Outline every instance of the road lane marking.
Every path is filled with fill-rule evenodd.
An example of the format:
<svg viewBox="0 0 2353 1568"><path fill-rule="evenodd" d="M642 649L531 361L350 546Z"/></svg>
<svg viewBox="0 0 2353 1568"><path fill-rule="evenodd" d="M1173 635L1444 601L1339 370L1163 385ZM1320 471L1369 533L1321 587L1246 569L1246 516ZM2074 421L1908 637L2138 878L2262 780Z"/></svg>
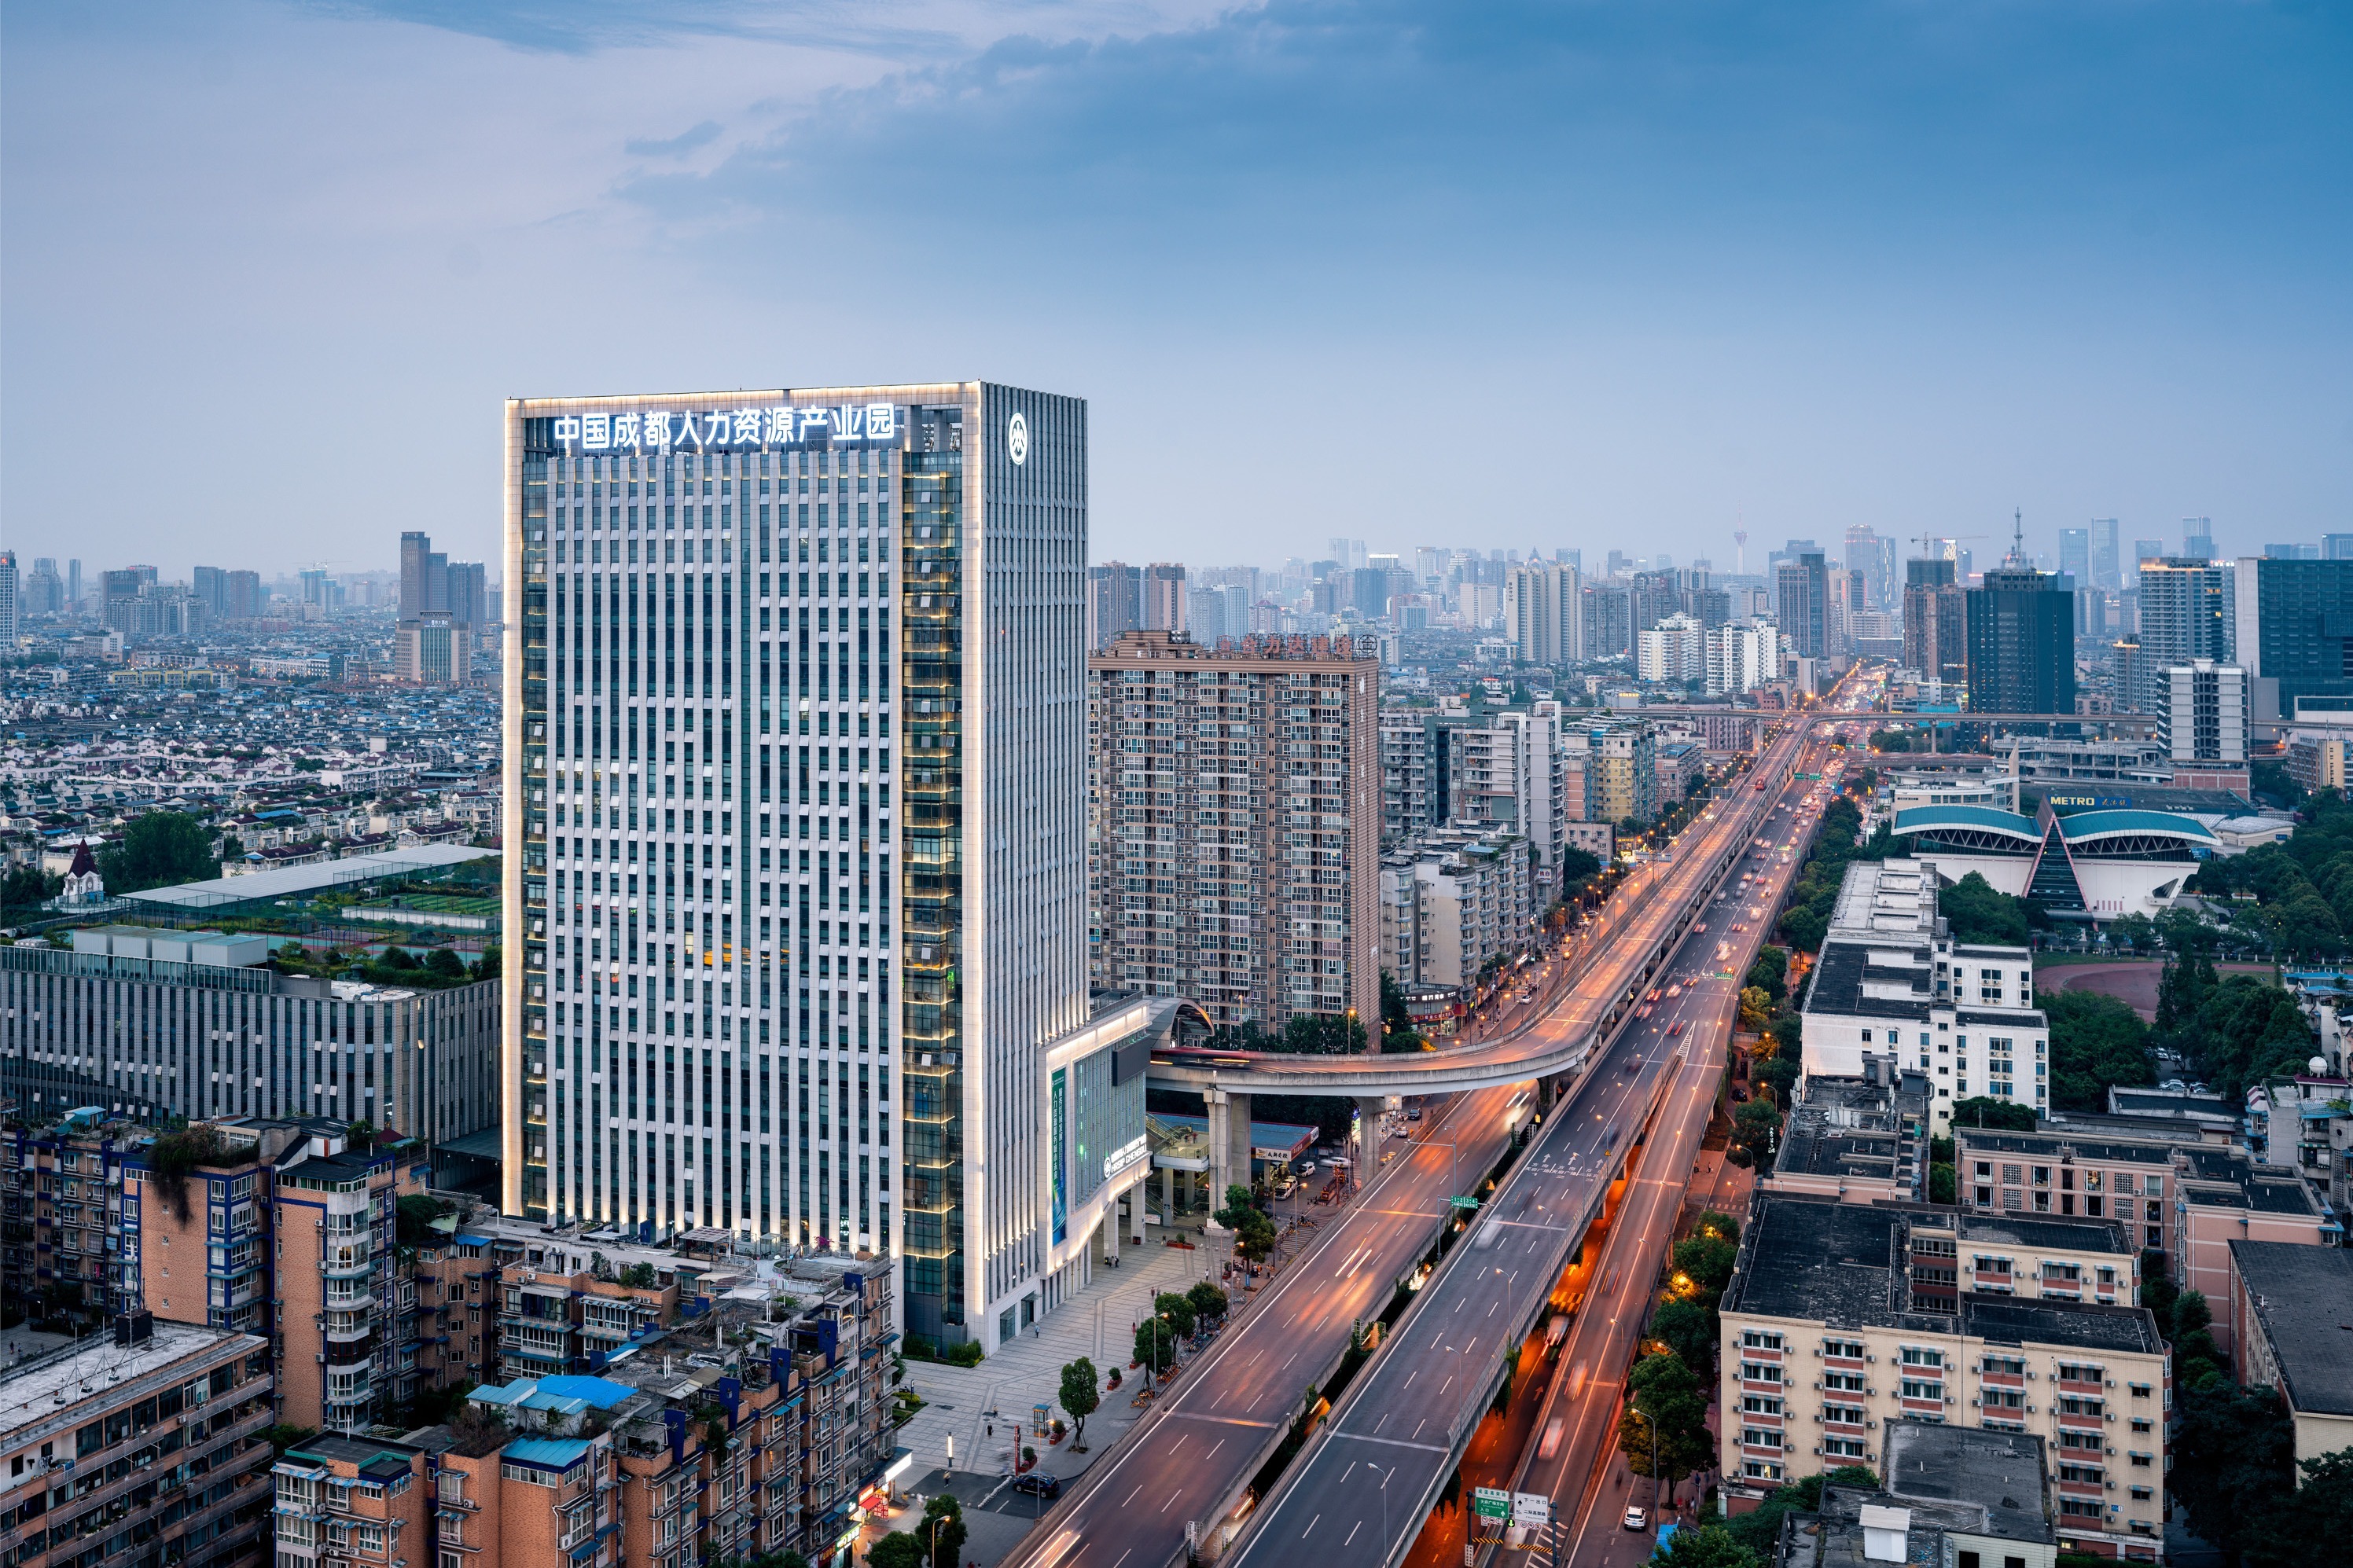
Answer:
<svg viewBox="0 0 2353 1568"><path fill-rule="evenodd" d="M1410 1448L1431 1452L1444 1453L1449 1451L1436 1445L1424 1444L1405 1440L1378 1437L1364 1434L1341 1433L1335 1437L1377 1444L1390 1447ZM1384 1489L1396 1472L1393 1467L1383 1478L1381 1485Z"/></svg>
<svg viewBox="0 0 2353 1568"><path fill-rule="evenodd" d="M1311 1533L1316 1523L1320 1522L1320 1512L1312 1518L1308 1526L1303 1531L1301 1539L1304 1540L1307 1534Z"/></svg>
<svg viewBox="0 0 2353 1568"><path fill-rule="evenodd" d="M1173 1492L1159 1512L1166 1513L1181 1494L1183 1489L1179 1488L1176 1491Z"/></svg>
<svg viewBox="0 0 2353 1568"><path fill-rule="evenodd" d="M1137 1495L1140 1494L1142 1483L1140 1481L1120 1506L1124 1510L1133 1502Z"/></svg>
<svg viewBox="0 0 2353 1568"><path fill-rule="evenodd" d="M1262 1429L1277 1425L1271 1422L1208 1415L1205 1413L1172 1409L1166 1412L1166 1418L1178 1418L1223 1425ZM1173 1456L1175 1445L1170 1451Z"/></svg>
<svg viewBox="0 0 2353 1568"><path fill-rule="evenodd" d="M1347 1537L1344 1542L1344 1549L1352 1543L1357 1532L1361 1530L1362 1522L1361 1519L1352 1528ZM1116 1563L1113 1568L1117 1568Z"/></svg>
<svg viewBox="0 0 2353 1568"><path fill-rule="evenodd" d="M1208 1458L1213 1458L1218 1449L1222 1447L1225 1437L1220 1437L1204 1458L1206 1462Z"/></svg>

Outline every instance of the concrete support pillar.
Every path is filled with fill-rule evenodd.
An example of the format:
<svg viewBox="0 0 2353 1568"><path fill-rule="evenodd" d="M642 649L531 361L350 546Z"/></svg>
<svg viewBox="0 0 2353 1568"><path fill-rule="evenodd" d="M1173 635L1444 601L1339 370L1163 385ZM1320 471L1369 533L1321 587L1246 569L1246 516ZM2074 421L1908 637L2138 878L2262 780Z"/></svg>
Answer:
<svg viewBox="0 0 2353 1568"><path fill-rule="evenodd" d="M1175 1180L1176 1173L1173 1168L1162 1167L1162 1197L1164 1223L1173 1226L1176 1214L1175 1202Z"/></svg>
<svg viewBox="0 0 2353 1568"><path fill-rule="evenodd" d="M1213 1089L1210 1092L1210 1137L1212 1169L1205 1198L1208 1210L1212 1213L1223 1206L1228 1186L1238 1185L1247 1188L1250 1184L1252 1168L1250 1115L1251 1098L1249 1094Z"/></svg>
<svg viewBox="0 0 2353 1568"><path fill-rule="evenodd" d="M1145 1217L1149 1182L1148 1171L1145 1178L1129 1190L1128 1200L1129 1235L1134 1243L1140 1247L1145 1241Z"/></svg>
<svg viewBox="0 0 2353 1568"><path fill-rule="evenodd" d="M1356 1186L1369 1182L1379 1168L1384 1142L1382 1122L1394 1097L1385 1096L1363 1096L1356 1099L1360 1142L1355 1156L1358 1160Z"/></svg>
<svg viewBox="0 0 2353 1568"><path fill-rule="evenodd" d="M1107 1262L1116 1263L1119 1258L1121 1224L1120 1199L1114 1198L1103 1216L1102 1224L1103 1242L1103 1256Z"/></svg>

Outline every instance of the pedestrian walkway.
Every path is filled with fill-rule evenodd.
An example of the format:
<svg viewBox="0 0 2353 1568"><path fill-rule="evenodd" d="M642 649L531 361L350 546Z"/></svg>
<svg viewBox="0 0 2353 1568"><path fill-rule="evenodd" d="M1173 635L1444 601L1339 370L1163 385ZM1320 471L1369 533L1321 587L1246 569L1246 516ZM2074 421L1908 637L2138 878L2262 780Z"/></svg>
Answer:
<svg viewBox="0 0 2353 1568"><path fill-rule="evenodd" d="M1039 1471L1068 1479L1111 1448L1145 1411L1132 1404L1142 1376L1129 1370L1135 1328L1158 1293L1185 1290L1204 1278L1217 1280L1227 1261L1229 1238L1183 1231L1193 1247L1167 1247L1155 1226L1151 1242L1124 1245L1119 1268L1098 1262L1091 1284L1018 1338L1008 1342L976 1368L909 1360L906 1382L926 1403L898 1433L897 1443L913 1454L913 1472L921 1477L947 1468L948 1438L954 1437L954 1489L972 1515L971 1482L984 1480L983 1496L1011 1466L1017 1443L1037 1448ZM1048 1405L1050 1415L1070 1419L1059 1405L1061 1368L1082 1355L1092 1361L1102 1380L1116 1368L1124 1377L1120 1389L1103 1389L1101 1406L1086 1424L1087 1454L1072 1454L1069 1438L1055 1446L1028 1431L1033 1405ZM1028 1519L988 1552L982 1537L1002 1534L993 1517L985 1531L976 1521L964 1556L986 1568L1019 1541ZM1029 1512L1030 1499L1017 1500L1023 1516Z"/></svg>

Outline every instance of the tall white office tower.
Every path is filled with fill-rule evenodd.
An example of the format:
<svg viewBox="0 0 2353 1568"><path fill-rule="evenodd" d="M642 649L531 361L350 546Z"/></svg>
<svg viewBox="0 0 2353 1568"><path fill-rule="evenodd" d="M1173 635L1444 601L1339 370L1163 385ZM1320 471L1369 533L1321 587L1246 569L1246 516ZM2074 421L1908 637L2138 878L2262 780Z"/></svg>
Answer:
<svg viewBox="0 0 2353 1568"><path fill-rule="evenodd" d="M1142 1067L1131 1046L1115 1069L1105 1017L1090 1017L1086 950L1086 404L984 383L508 402L505 568L520 595L505 635L506 992L504 1207L526 1216L618 1226L645 1237L716 1226L749 1241L902 1257L909 1330L990 1346L1083 1281L1091 1228L1147 1166L1118 1163L1144 1144Z"/></svg>

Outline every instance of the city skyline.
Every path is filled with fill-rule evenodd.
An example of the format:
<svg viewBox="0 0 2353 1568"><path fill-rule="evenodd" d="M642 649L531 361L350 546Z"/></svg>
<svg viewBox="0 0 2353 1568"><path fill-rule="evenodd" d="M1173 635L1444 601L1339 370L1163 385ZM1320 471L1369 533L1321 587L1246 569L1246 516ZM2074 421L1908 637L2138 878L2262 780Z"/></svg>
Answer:
<svg viewBox="0 0 2353 1568"><path fill-rule="evenodd" d="M2348 216L2329 155L2346 142L2341 22L2255 8L2164 6L2096 19L1972 11L1933 24L1885 5L1841 6L1839 25L1766 13L1728 41L1701 20L1606 7L1509 16L1286 4L1229 11L1180 3L1093 12L937 5L895 27L839 9L789 25L755 12L481 7L236 5L125 21L18 12L8 22L5 510L19 554L51 553L38 521L70 507L89 556L156 560L180 531L223 533L249 559L337 556L341 542L424 527L468 559L493 556L498 454L479 434L501 397L572 386L799 384L979 366L1086 395L1094 408L1096 554L1129 558L1176 532L1193 559L1236 559L1259 539L1306 555L1341 510L1366 535L1484 536L1508 547L1639 534L1680 555L1727 556L1727 536L1962 533L2023 504L2040 552L2065 528L2116 517L2129 539L2210 514L2227 553L2337 526L2353 443L2330 368L2345 359L2347 312L2329 286ZM909 272L872 193L923 177L934 148L1006 138L975 218L1003 271L945 288ZM301 443L258 468L201 419L155 422L95 505L79 487L90 412L130 382L182 408L249 408L259 420L409 434L351 484L339 440ZM1397 422L1412 406L1569 473L1531 505L1519 461L1435 466L1394 458ZM1345 400L1304 392L1301 366L1399 389ZM189 492L168 523L132 499L169 474ZM809 308L811 266L862 280ZM628 331L546 330L606 315L625 299ZM306 86L284 99L248 89L261 72ZM690 324L715 306L732 321L723 343Z"/></svg>

